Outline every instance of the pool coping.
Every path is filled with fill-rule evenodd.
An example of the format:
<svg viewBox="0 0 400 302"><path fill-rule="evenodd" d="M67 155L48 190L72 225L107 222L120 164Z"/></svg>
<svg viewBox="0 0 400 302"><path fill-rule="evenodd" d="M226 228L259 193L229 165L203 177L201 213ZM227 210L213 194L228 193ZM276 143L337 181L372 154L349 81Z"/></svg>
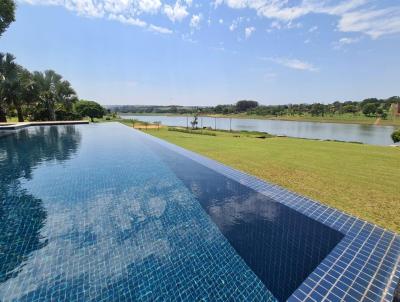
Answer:
<svg viewBox="0 0 400 302"><path fill-rule="evenodd" d="M137 132L169 149L189 158L202 165L242 184L323 224L344 234L344 237L293 293L288 299L288 301L374 301L383 301L392 302L397 285L400 279L400 235L369 222L318 202L276 185L269 183L254 176L225 165L221 163L138 130L132 129Z"/></svg>
<svg viewBox="0 0 400 302"><path fill-rule="evenodd" d="M39 122L25 122L11 123L13 122L5 123L0 123L0 131L4 130L8 131L9 130L17 130L28 127L33 126L41 126L62 125L68 125L85 124L89 124L89 121L41 121Z"/></svg>

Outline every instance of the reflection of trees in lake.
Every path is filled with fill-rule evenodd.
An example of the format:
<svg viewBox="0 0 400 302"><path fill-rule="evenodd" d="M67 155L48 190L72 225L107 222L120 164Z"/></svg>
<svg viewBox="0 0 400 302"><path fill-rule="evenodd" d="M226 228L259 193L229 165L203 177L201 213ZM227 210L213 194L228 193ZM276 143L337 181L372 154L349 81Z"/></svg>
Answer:
<svg viewBox="0 0 400 302"><path fill-rule="evenodd" d="M69 159L78 149L80 142L80 133L72 126L54 126L50 127L39 127L24 129L12 134L0 137L0 245L0 283L17 275L20 270L20 266L27 258L31 252L43 247L46 243L40 236L40 231L45 222L46 212L42 204L42 200L36 198L21 187L21 178L30 179L34 168L44 161L56 160L61 162Z"/></svg>

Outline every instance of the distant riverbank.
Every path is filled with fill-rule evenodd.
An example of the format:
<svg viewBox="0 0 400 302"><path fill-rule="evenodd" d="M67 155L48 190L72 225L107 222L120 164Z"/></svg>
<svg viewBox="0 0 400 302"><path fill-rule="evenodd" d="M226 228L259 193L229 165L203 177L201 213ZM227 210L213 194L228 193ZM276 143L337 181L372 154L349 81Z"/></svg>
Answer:
<svg viewBox="0 0 400 302"><path fill-rule="evenodd" d="M387 146L393 144L391 135L396 128L392 126L379 126L368 124L332 123L326 123L311 121L291 121L267 119L255 119L242 117L237 119L236 115L227 117L225 116L202 116L197 119L197 127L224 130L249 131L265 132L273 135L320 140L330 140L352 142L360 142L366 144ZM135 119L150 123L159 122L163 125L169 126L190 127L194 116L184 115L123 115L121 117L125 119Z"/></svg>
<svg viewBox="0 0 400 302"><path fill-rule="evenodd" d="M281 116L263 116L259 115L239 114L204 114L203 117L233 118L238 119L274 120L287 121L308 122L329 123L348 124L371 125L392 126L396 126L400 127L400 116L395 119L391 118L383 119L379 119L371 117L367 117L362 115L336 115L330 116L328 115L323 117L321 116L313 116L309 115L299 116L291 116L287 115ZM172 117L176 116L180 117L193 116L192 114L182 114L160 113L120 113L121 116L168 116Z"/></svg>

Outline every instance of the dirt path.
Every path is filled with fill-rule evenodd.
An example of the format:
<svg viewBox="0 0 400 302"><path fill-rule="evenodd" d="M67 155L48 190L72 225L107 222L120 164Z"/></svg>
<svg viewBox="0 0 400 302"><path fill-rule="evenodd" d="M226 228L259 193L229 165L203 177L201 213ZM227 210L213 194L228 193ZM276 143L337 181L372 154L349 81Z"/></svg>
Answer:
<svg viewBox="0 0 400 302"><path fill-rule="evenodd" d="M381 121L381 120L380 116L379 119L378 117L374 123L374 125L380 125Z"/></svg>

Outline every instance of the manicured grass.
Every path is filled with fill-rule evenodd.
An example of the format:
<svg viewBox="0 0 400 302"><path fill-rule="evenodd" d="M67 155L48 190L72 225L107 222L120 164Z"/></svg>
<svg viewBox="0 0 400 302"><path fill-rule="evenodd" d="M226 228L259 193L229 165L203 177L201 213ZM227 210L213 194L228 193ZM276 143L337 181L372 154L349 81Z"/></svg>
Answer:
<svg viewBox="0 0 400 302"><path fill-rule="evenodd" d="M274 120L297 121L311 122L332 123L357 124L374 125L378 118L372 117L367 117L363 115L354 115L350 114L334 115L333 116L327 115L323 116L301 115L303 116L296 115L292 116L288 115L278 116L262 116L258 115L238 114L231 115L212 115L218 117L227 117L249 119L267 119ZM387 125L400 126L400 118L387 117L387 119L380 119L378 125Z"/></svg>
<svg viewBox="0 0 400 302"><path fill-rule="evenodd" d="M163 128L159 130L150 130L146 132L175 144L209 157L228 165L289 189L394 231L400 232L400 148L373 146L334 142L327 142L277 137L261 139L253 135L224 132L217 131L215 136L201 135L171 131Z"/></svg>

